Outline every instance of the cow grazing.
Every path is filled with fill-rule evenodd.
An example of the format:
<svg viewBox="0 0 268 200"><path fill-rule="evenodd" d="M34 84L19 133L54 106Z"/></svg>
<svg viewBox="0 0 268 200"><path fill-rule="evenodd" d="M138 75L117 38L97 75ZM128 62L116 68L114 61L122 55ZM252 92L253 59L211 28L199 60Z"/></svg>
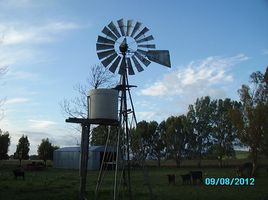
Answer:
<svg viewBox="0 0 268 200"><path fill-rule="evenodd" d="M171 184L175 185L175 174L169 174L166 176L168 176L168 180L169 186Z"/></svg>
<svg viewBox="0 0 268 200"><path fill-rule="evenodd" d="M191 184L191 174L189 173L187 174L181 175L183 185L184 184Z"/></svg>
<svg viewBox="0 0 268 200"><path fill-rule="evenodd" d="M19 168L14 170L13 169L14 177L16 180L17 178L17 177L21 176L23 179L23 181L25 177L24 170Z"/></svg>
<svg viewBox="0 0 268 200"><path fill-rule="evenodd" d="M252 175L253 165L251 162L246 162L248 163L245 163L239 167L238 168L236 171L237 176L240 177L250 177Z"/></svg>
<svg viewBox="0 0 268 200"><path fill-rule="evenodd" d="M199 182L201 185L202 183L202 178L203 180L202 175L202 171L191 171L190 173L192 178L193 184L197 184Z"/></svg>

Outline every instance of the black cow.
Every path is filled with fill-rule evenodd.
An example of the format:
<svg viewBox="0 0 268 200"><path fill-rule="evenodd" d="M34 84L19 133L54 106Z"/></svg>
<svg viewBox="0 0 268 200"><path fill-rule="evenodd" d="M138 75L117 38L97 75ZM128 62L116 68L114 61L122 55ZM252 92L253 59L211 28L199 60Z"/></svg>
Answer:
<svg viewBox="0 0 268 200"><path fill-rule="evenodd" d="M24 170L19 168L14 170L13 169L14 177L16 180L17 178L17 177L21 176L23 179L23 181L25 177Z"/></svg>
<svg viewBox="0 0 268 200"><path fill-rule="evenodd" d="M238 168L236 172L237 176L240 177L250 177L252 173L253 168L253 164L250 162L246 162L248 163L245 163L239 167Z"/></svg>
<svg viewBox="0 0 268 200"><path fill-rule="evenodd" d="M191 184L191 174L189 173L187 174L181 175L182 180L183 184Z"/></svg>
<svg viewBox="0 0 268 200"><path fill-rule="evenodd" d="M175 185L175 174L168 174L168 176L167 174L168 178L169 186L171 184Z"/></svg>
<svg viewBox="0 0 268 200"><path fill-rule="evenodd" d="M193 183L193 184L197 184L199 182L201 185L202 183L202 178L203 180L202 175L202 171L191 171L190 173L192 177Z"/></svg>

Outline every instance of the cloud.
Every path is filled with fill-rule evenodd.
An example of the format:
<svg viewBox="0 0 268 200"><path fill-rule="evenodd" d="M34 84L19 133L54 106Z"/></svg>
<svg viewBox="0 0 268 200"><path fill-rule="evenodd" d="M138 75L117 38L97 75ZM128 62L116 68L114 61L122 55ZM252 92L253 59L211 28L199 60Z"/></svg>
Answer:
<svg viewBox="0 0 268 200"><path fill-rule="evenodd" d="M46 138L52 137L51 136L51 134L46 132L40 131L28 131L22 130L24 131L20 131L20 133L28 136L28 138L30 138L32 140L40 140L41 142L41 139Z"/></svg>
<svg viewBox="0 0 268 200"><path fill-rule="evenodd" d="M21 97L17 97L17 98L8 99L5 101L5 105L18 104L25 103L30 101L30 99Z"/></svg>
<svg viewBox="0 0 268 200"><path fill-rule="evenodd" d="M45 120L36 120L30 119L29 122L30 122L30 126L29 127L33 129L39 129L43 130L41 129L46 129L52 126L57 124L56 122Z"/></svg>
<svg viewBox="0 0 268 200"><path fill-rule="evenodd" d="M28 7L32 7L34 2L37 2L33 0L8 0L9 1L2 0L4 1L0 1L0 5L1 7L10 8L15 8Z"/></svg>
<svg viewBox="0 0 268 200"><path fill-rule="evenodd" d="M172 115L180 115L186 112L189 105L195 102L196 99L203 96L209 96L212 98L228 98L228 89L233 85L234 78L231 72L233 70L231 67L249 59L248 57L242 54L230 57L222 57L218 56L210 57L200 60L189 62L187 65L178 67L164 75L162 78L154 82L150 85L148 84L138 92L139 98L146 96L148 102L154 103L154 107L149 106L147 102L140 102L138 105L137 114L139 120L155 120L159 122L164 119ZM154 98L159 97L161 98Z"/></svg>
<svg viewBox="0 0 268 200"><path fill-rule="evenodd" d="M5 77L4 79L6 80L10 80L8 81L13 80L23 79L32 80L36 80L38 76L38 74L30 72L25 71L21 71L16 70L12 71L9 71Z"/></svg>
<svg viewBox="0 0 268 200"><path fill-rule="evenodd" d="M190 62L188 65L176 68L175 70L167 74L160 80L155 82L150 86L148 86L140 91L140 95L151 96L155 96L168 97L187 94L189 95L194 94L194 96L205 95L220 95L224 92L217 86L233 81L233 77L228 71L230 67L236 64L249 59L248 57L242 54L234 56L225 58L221 57L209 57L203 60L195 61Z"/></svg>
<svg viewBox="0 0 268 200"><path fill-rule="evenodd" d="M61 38L56 36L59 35L59 34L70 30L79 29L80 27L79 25L73 22L57 21L53 21L55 22L49 22L43 25L24 24L20 22L21 23L15 22L17 23L2 23L0 26L0 30L1 38L0 40L2 45L14 45L23 44L44 43L54 41L56 38L59 39Z"/></svg>
<svg viewBox="0 0 268 200"><path fill-rule="evenodd" d="M36 79L38 75L28 71L15 69L10 70L18 65L25 64L38 64L36 63L51 61L50 55L46 55L46 54L38 44L42 44L54 42L63 38L65 33L74 30L81 28L81 26L73 22L61 20L62 21L56 20L38 24L28 24L24 22L19 21L13 22L0 21L0 66L9 66L9 70L6 79Z"/></svg>
<svg viewBox="0 0 268 200"><path fill-rule="evenodd" d="M268 49L263 49L261 54L264 55L268 55Z"/></svg>
<svg viewBox="0 0 268 200"><path fill-rule="evenodd" d="M136 112L138 122L139 121L143 120L150 121L151 121L155 119L157 115L157 112L151 111L141 111L139 112L140 111Z"/></svg>
<svg viewBox="0 0 268 200"><path fill-rule="evenodd" d="M26 61L33 60L34 56L35 58L36 53L34 50L30 49L14 48L15 47L11 48L3 47L1 45L0 52L0 65L3 66L7 66L12 65L16 63L22 63Z"/></svg>

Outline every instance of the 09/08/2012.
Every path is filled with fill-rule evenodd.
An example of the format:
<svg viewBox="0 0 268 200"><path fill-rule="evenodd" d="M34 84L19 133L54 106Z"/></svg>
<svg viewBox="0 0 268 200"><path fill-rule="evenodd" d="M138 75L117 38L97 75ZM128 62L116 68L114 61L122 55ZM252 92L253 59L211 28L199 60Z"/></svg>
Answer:
<svg viewBox="0 0 268 200"><path fill-rule="evenodd" d="M205 178L205 185L208 186L254 186L255 184L255 178L237 178L239 177L233 178L216 178L210 177L212 178Z"/></svg>

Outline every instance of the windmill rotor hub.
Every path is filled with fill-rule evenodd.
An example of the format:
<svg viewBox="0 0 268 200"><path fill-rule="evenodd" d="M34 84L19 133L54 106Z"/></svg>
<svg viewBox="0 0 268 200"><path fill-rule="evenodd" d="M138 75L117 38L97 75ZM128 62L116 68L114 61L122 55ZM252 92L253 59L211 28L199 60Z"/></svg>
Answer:
<svg viewBox="0 0 268 200"><path fill-rule="evenodd" d="M123 57L124 54L126 58L131 58L137 50L137 44L135 40L131 37L127 36L123 37L121 37L116 40L114 46L115 53L116 52L118 52L118 55L122 57Z"/></svg>
<svg viewBox="0 0 268 200"><path fill-rule="evenodd" d="M125 38L124 41L120 44L119 49L123 55L124 54L128 51L128 43L127 45Z"/></svg>

